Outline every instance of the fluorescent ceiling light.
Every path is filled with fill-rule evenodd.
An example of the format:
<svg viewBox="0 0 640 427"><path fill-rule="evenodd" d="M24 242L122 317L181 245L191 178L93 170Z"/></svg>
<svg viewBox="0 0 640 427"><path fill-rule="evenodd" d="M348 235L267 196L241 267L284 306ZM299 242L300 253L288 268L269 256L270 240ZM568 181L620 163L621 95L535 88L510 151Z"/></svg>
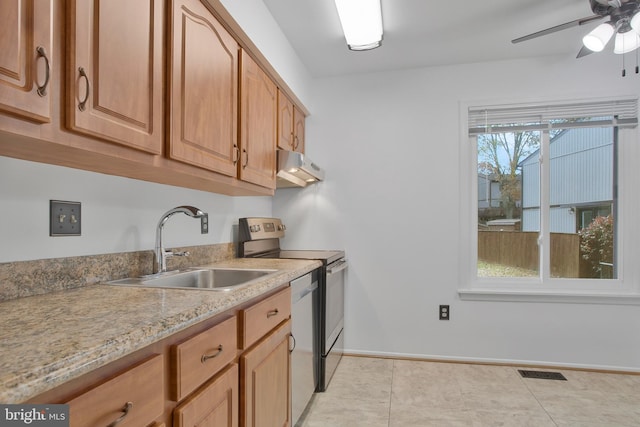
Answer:
<svg viewBox="0 0 640 427"><path fill-rule="evenodd" d="M352 50L369 50L380 46L383 36L382 18L380 0L335 0L336 5L348 47Z"/></svg>

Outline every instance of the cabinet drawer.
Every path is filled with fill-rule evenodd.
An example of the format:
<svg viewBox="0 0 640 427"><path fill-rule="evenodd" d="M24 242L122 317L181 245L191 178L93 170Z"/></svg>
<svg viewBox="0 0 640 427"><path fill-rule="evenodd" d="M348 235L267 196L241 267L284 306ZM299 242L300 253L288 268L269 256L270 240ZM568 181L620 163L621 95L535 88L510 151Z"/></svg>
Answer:
<svg viewBox="0 0 640 427"><path fill-rule="evenodd" d="M237 356L237 318L234 316L213 327L190 338L179 344L172 346L172 361L173 373L172 378L173 384L172 391L174 400L179 401L205 382L232 361Z"/></svg>
<svg viewBox="0 0 640 427"><path fill-rule="evenodd" d="M239 379L238 364L233 364L227 369L196 393L187 399L174 410L173 427L206 426L238 426L239 410Z"/></svg>
<svg viewBox="0 0 640 427"><path fill-rule="evenodd" d="M117 427L135 427L149 425L164 412L163 359L162 355L156 355L106 382L90 390L68 402L70 413L70 427L85 427L106 426L120 418L122 418Z"/></svg>
<svg viewBox="0 0 640 427"><path fill-rule="evenodd" d="M261 301L241 312L242 325L241 334L241 348L246 349L283 321L289 318L291 313L291 291L289 286L287 288L262 301Z"/></svg>

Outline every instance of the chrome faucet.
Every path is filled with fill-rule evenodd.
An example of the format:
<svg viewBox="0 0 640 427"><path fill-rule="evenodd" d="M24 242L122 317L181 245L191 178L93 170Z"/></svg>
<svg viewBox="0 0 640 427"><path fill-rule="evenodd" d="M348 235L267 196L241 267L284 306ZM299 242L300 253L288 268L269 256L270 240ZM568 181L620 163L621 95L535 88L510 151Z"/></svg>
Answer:
<svg viewBox="0 0 640 427"><path fill-rule="evenodd" d="M208 233L208 214L193 206L180 206L170 210L163 214L158 223L156 231L155 256L155 260L154 273L165 272L167 259L173 256L188 256L189 252L174 252L165 250L163 244L162 233L164 225L171 216L177 213L183 213L194 218L200 218L201 222L201 233L204 234Z"/></svg>

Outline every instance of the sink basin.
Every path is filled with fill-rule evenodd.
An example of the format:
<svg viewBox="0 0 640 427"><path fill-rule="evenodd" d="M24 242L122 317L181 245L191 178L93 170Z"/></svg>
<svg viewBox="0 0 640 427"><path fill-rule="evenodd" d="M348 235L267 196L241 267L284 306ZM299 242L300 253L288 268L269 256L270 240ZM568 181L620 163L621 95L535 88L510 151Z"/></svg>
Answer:
<svg viewBox="0 0 640 427"><path fill-rule="evenodd" d="M250 269L214 268L195 268L191 269L178 271L173 271L135 278L124 279L108 282L106 284L117 285L146 287L167 288L190 289L200 289L220 291L227 291L252 284L256 280L264 277L277 271L278 270Z"/></svg>

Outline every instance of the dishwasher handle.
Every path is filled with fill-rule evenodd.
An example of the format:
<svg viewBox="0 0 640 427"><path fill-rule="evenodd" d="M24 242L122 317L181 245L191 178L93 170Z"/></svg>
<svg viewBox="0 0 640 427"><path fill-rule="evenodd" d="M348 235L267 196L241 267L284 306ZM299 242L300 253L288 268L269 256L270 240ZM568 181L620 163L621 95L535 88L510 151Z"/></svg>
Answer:
<svg viewBox="0 0 640 427"><path fill-rule="evenodd" d="M314 291L318 288L318 284L317 281L313 281L310 285L292 294L292 298L291 299L293 304L302 299L306 296Z"/></svg>
<svg viewBox="0 0 640 427"><path fill-rule="evenodd" d="M341 260L335 262L331 264L327 270L327 275L331 275L339 272L347 268L349 263L345 260Z"/></svg>

